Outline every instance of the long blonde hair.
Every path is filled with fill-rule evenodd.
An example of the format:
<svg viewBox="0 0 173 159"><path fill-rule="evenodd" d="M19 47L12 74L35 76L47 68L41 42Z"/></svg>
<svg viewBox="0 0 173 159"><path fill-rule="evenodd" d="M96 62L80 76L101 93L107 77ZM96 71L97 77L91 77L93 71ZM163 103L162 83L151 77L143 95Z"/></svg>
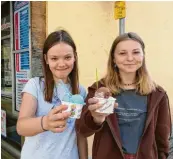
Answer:
<svg viewBox="0 0 173 159"><path fill-rule="evenodd" d="M113 60L114 58L114 52L118 43L122 41L129 40L133 40L139 43L141 46L144 53L145 55L145 45L143 41L136 33L130 32L131 33L126 33L119 36L114 40L111 48L110 51L107 67L107 73L105 77L104 78L105 85L110 89L112 93L116 94L120 93L121 88L120 87L121 83L121 79L120 77L118 68L117 67L115 71L115 64ZM155 83L151 78L146 67L145 58L146 57L144 57L142 66L137 70L136 77L136 90L139 94L144 95L146 95L150 93L156 89L156 85Z"/></svg>

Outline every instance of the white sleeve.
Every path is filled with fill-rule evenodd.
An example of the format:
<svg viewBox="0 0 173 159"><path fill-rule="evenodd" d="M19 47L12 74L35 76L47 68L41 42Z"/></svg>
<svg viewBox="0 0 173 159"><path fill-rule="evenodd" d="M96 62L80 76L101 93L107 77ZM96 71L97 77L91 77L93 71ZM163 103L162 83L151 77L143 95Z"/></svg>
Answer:
<svg viewBox="0 0 173 159"><path fill-rule="evenodd" d="M83 86L79 85L80 93L81 97L82 95L84 99L85 101L85 99L87 95L87 94L86 90Z"/></svg>
<svg viewBox="0 0 173 159"><path fill-rule="evenodd" d="M25 92L30 94L33 95L37 100L38 98L38 88L37 87L39 83L37 82L35 78L31 78L26 84L24 87L24 88L21 95Z"/></svg>

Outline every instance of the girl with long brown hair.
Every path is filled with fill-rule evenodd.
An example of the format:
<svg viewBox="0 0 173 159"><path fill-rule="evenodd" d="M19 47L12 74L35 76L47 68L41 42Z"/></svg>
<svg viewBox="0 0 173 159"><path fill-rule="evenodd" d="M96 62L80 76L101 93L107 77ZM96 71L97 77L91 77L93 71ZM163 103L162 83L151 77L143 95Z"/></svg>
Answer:
<svg viewBox="0 0 173 159"><path fill-rule="evenodd" d="M79 84L78 71L78 60L76 46L72 38L68 32L64 30L60 30L51 33L47 38L44 44L43 51L43 78L36 77L29 80L25 86L22 92L22 104L21 104L19 116L17 124L17 131L20 135L25 136L25 141L22 150L21 155L21 159L32 159L30 158L39 159L87 159L87 140L81 135L76 133L74 126L75 124L75 118L69 118L72 113L64 111L67 110L67 106L61 104L63 97L68 93L73 95L76 94L80 94L84 99L86 96L86 92L84 88Z"/></svg>

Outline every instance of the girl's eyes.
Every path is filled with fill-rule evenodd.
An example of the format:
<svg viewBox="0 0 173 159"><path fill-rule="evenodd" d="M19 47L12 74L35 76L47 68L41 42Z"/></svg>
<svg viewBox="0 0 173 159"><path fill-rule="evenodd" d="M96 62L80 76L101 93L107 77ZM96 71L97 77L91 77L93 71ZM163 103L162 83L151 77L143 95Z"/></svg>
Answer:
<svg viewBox="0 0 173 159"><path fill-rule="evenodd" d="M137 51L133 52L133 54L139 54L140 52L141 51ZM121 52L118 54L123 55L127 54L125 53L127 52Z"/></svg>
<svg viewBox="0 0 173 159"><path fill-rule="evenodd" d="M139 54L140 52L139 51L135 51L134 54Z"/></svg>
<svg viewBox="0 0 173 159"><path fill-rule="evenodd" d="M56 61L58 59L56 58L51 58L52 61Z"/></svg>
<svg viewBox="0 0 173 159"><path fill-rule="evenodd" d="M68 56L64 58L66 59L64 60L69 60L73 57L70 56ZM59 59L57 58L51 58L52 61L57 61Z"/></svg>
<svg viewBox="0 0 173 159"><path fill-rule="evenodd" d="M72 58L71 56L64 57L66 58L64 59L68 60Z"/></svg>
<svg viewBox="0 0 173 159"><path fill-rule="evenodd" d="M127 53L123 52L118 53L121 55L125 55Z"/></svg>

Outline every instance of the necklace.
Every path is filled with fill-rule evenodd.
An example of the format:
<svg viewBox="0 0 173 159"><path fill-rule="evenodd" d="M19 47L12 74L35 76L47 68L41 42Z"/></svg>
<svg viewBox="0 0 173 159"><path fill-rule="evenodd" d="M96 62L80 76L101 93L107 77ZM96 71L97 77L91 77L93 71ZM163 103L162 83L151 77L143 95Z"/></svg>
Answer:
<svg viewBox="0 0 173 159"><path fill-rule="evenodd" d="M125 86L130 86L136 84L136 82L132 82L134 83L126 84L122 84Z"/></svg>

